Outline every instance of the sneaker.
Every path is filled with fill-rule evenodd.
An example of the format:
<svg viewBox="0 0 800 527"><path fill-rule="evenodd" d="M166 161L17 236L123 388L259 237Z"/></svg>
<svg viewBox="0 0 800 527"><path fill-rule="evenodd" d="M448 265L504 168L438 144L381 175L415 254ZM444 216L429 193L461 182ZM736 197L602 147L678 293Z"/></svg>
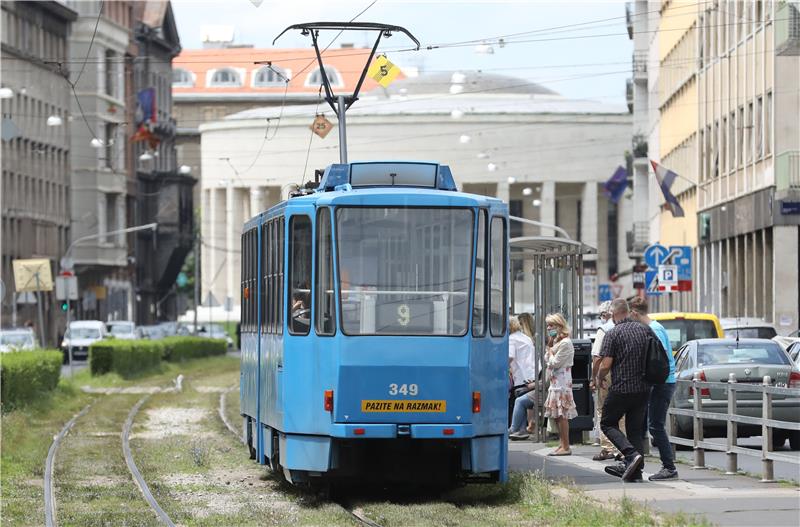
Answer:
<svg viewBox="0 0 800 527"><path fill-rule="evenodd" d="M608 474L616 477L621 478L625 471L625 467L624 464L618 464L614 465L609 465L604 467L604 471Z"/></svg>
<svg viewBox="0 0 800 527"><path fill-rule="evenodd" d="M633 476L642 471L640 470L644 462L644 457L640 454L636 454L627 465L623 474L622 479L626 481L632 481L634 480Z"/></svg>
<svg viewBox="0 0 800 527"><path fill-rule="evenodd" d="M624 455L621 453L617 452L614 456L614 459L617 461L624 461Z"/></svg>
<svg viewBox="0 0 800 527"><path fill-rule="evenodd" d="M595 461L602 461L612 459L615 457L613 453L605 449L600 449L602 450L591 458Z"/></svg>
<svg viewBox="0 0 800 527"><path fill-rule="evenodd" d="M678 478L678 473L676 469L670 469L663 467L658 473L651 475L648 479L651 481L669 480Z"/></svg>
<svg viewBox="0 0 800 527"><path fill-rule="evenodd" d="M509 434L509 438L513 441L526 440L529 438L529 434L522 432L516 432Z"/></svg>

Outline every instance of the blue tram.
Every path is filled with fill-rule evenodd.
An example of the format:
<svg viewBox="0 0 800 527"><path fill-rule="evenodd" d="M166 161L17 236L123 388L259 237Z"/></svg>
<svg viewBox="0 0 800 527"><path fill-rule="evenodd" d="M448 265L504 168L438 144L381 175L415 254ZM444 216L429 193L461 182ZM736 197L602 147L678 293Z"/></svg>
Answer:
<svg viewBox="0 0 800 527"><path fill-rule="evenodd" d="M447 485L470 479L504 481L507 477L507 416L508 210L502 200L458 192L448 166L421 162L368 162L331 165L325 170L318 187L286 200L246 222L242 235L241 406L250 454L297 485L346 476L389 483L412 480Z"/></svg>

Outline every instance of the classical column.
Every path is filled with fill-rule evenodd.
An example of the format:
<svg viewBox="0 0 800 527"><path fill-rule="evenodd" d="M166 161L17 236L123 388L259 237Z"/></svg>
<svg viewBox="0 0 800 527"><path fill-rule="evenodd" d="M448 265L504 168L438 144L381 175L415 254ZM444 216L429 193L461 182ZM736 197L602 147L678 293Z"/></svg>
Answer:
<svg viewBox="0 0 800 527"><path fill-rule="evenodd" d="M581 241L586 244L597 249L598 241L598 184L592 180L583 185L581 201Z"/></svg>
<svg viewBox="0 0 800 527"><path fill-rule="evenodd" d="M226 219L225 223L226 235L225 243L226 253L225 259L226 283L224 294L222 297L217 299L220 303L224 302L226 296L233 296L234 286L234 253L236 246L234 218L235 208L235 195L236 191L232 181L228 180L226 188Z"/></svg>
<svg viewBox="0 0 800 527"><path fill-rule="evenodd" d="M203 265L202 279L205 284L206 293L211 291L213 285L212 280L217 268L217 231L218 227L217 206L217 188L206 188L208 206L206 212L208 217L206 227L201 234L205 247L200 251L204 258ZM202 295L201 302L202 302L206 295Z"/></svg>
<svg viewBox="0 0 800 527"><path fill-rule="evenodd" d="M510 187L509 183L505 181L497 182L496 193L496 197L506 203L508 203L510 199Z"/></svg>
<svg viewBox="0 0 800 527"><path fill-rule="evenodd" d="M541 203L539 207L540 221L545 224L554 225L556 224L555 204L555 181L546 181L541 183L541 190L540 199ZM556 233L551 229L541 229L541 234L547 236L552 236Z"/></svg>

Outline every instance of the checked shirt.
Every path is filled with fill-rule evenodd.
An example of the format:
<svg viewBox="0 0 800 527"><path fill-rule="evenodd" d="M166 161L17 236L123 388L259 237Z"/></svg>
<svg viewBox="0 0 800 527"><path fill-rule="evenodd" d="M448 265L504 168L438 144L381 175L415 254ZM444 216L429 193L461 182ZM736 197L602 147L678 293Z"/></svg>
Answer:
<svg viewBox="0 0 800 527"><path fill-rule="evenodd" d="M644 324L628 319L624 319L607 332L603 340L600 357L613 357L611 372L612 383L608 390L616 393L627 394L642 393L647 391L649 387L643 379L644 357L647 347L647 339L652 334L652 330Z"/></svg>

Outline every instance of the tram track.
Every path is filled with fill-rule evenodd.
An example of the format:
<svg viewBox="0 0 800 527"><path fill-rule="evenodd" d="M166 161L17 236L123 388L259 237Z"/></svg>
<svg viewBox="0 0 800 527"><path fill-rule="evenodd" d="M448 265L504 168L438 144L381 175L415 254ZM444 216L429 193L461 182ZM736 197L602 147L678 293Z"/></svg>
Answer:
<svg viewBox="0 0 800 527"><path fill-rule="evenodd" d="M56 523L55 497L53 480L55 457L61 442L72 428L77 420L88 412L91 406L91 403L85 406L81 411L69 420L55 437L48 451L45 465L44 480L45 523L46 527L54 527Z"/></svg>
<svg viewBox="0 0 800 527"><path fill-rule="evenodd" d="M375 522L370 519L358 508L354 508L349 506L345 503L335 502L341 507L353 518L361 525L368 527L382 527L381 525Z"/></svg>
<svg viewBox="0 0 800 527"><path fill-rule="evenodd" d="M240 433L236 431L235 427L231 424L229 419L227 418L226 409L227 394L238 387L235 385L220 393L219 399L218 412L220 418L226 428L244 444L247 440Z"/></svg>

